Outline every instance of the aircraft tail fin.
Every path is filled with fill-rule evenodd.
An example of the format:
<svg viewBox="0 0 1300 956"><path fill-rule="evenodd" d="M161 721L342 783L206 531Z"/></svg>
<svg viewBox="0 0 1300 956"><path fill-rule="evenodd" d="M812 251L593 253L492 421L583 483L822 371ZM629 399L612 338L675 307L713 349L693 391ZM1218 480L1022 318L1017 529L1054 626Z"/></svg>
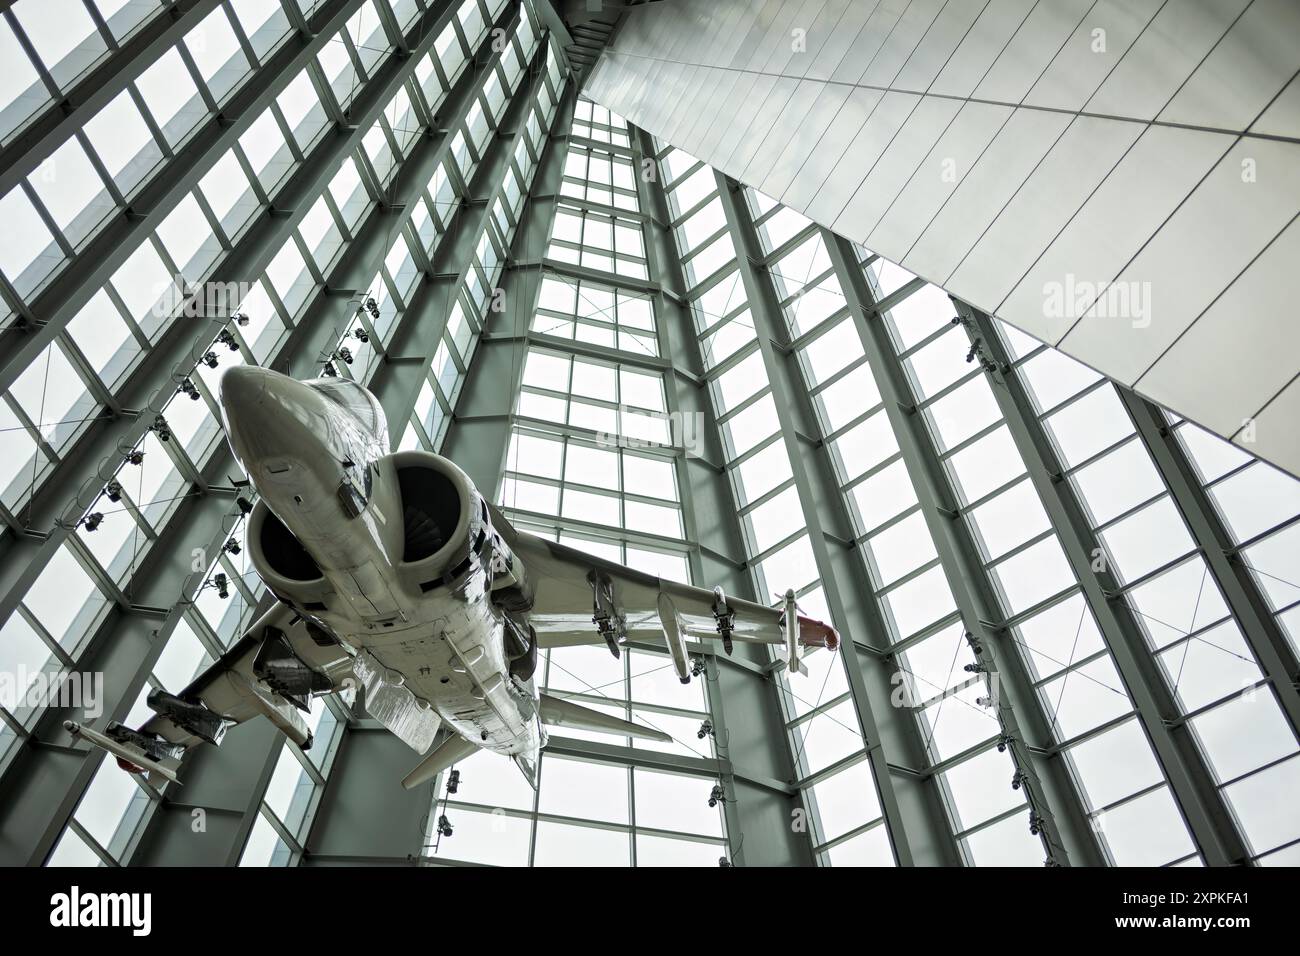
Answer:
<svg viewBox="0 0 1300 956"><path fill-rule="evenodd" d="M410 790L434 778L437 774L479 750L476 744L463 738L457 734L453 733L447 736L445 740L431 751L401 782L404 789Z"/></svg>
<svg viewBox="0 0 1300 956"><path fill-rule="evenodd" d="M551 726L568 727L579 730L601 732L667 742L673 738L664 732L616 717L575 703L568 699L542 694L540 704L540 715L543 722Z"/></svg>
<svg viewBox="0 0 1300 956"><path fill-rule="evenodd" d="M536 790L538 785L539 749L535 747L529 752L512 755L512 760L523 774L532 788Z"/></svg>

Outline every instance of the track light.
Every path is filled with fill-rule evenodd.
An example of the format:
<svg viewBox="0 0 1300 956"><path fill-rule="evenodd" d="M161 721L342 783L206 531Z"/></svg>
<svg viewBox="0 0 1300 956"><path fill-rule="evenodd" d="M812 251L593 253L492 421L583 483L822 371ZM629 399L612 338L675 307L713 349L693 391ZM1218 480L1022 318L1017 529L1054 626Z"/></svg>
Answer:
<svg viewBox="0 0 1300 956"><path fill-rule="evenodd" d="M125 459L126 463L136 466L141 466L145 457L145 452L140 449L134 449L126 455Z"/></svg>
<svg viewBox="0 0 1300 956"><path fill-rule="evenodd" d="M437 828L439 835L450 838L453 834L453 829L446 815L443 814L438 817Z"/></svg>
<svg viewBox="0 0 1300 956"><path fill-rule="evenodd" d="M719 857L718 864L720 868L731 868L733 865L729 859L724 856Z"/></svg>
<svg viewBox="0 0 1300 956"><path fill-rule="evenodd" d="M104 492L109 501L116 503L121 501L122 494L122 486L117 480L110 480L105 487Z"/></svg>
<svg viewBox="0 0 1300 956"><path fill-rule="evenodd" d="M103 514L99 512L94 512L85 517L83 523L84 527L87 532L93 532L98 529L103 519Z"/></svg>
<svg viewBox="0 0 1300 956"><path fill-rule="evenodd" d="M248 316L241 312L237 312L232 317L233 321L240 327L245 327L249 324L250 320Z"/></svg>
<svg viewBox="0 0 1300 956"><path fill-rule="evenodd" d="M977 662L975 663L969 663L963 666L963 671L970 673L983 673L985 669L982 664Z"/></svg>
<svg viewBox="0 0 1300 956"><path fill-rule="evenodd" d="M224 551L232 555L237 555L241 552L242 548L236 540L232 539L226 542L223 546L223 551Z"/></svg>
<svg viewBox="0 0 1300 956"><path fill-rule="evenodd" d="M449 775L447 786L447 793L450 795L457 794L460 780L460 772L457 770L452 770Z"/></svg>
<svg viewBox="0 0 1300 956"><path fill-rule="evenodd" d="M212 583L216 590L219 598L225 599L229 597L228 578L224 572L219 572L213 576Z"/></svg>
<svg viewBox="0 0 1300 956"><path fill-rule="evenodd" d="M197 388L191 379L187 377L183 381L178 388L178 393L185 394L192 400L198 400L201 396Z"/></svg>
<svg viewBox="0 0 1300 956"><path fill-rule="evenodd" d="M232 351L237 351L239 347L238 343L229 329L222 329L215 340L219 343L225 345Z"/></svg>
<svg viewBox="0 0 1300 956"><path fill-rule="evenodd" d="M379 318L379 309L375 299L372 297L368 297L365 302L365 308L374 320Z"/></svg>
<svg viewBox="0 0 1300 956"><path fill-rule="evenodd" d="M1038 836L1043 827L1043 819L1035 812L1031 811L1029 819L1031 835Z"/></svg>
<svg viewBox="0 0 1300 956"><path fill-rule="evenodd" d="M697 733L697 737L701 740L708 736L712 736L714 732L714 729L711 721L706 719L702 723Z"/></svg>
<svg viewBox="0 0 1300 956"><path fill-rule="evenodd" d="M699 657L693 657L690 672L692 677L698 677L705 674L706 670L706 666L704 660Z"/></svg>
<svg viewBox="0 0 1300 956"><path fill-rule="evenodd" d="M219 362L217 354L215 351L210 350L205 353L201 361L208 367L214 369L218 367Z"/></svg>
<svg viewBox="0 0 1300 956"><path fill-rule="evenodd" d="M725 790L720 784L713 787L708 800L708 804L711 808L715 807L720 803L726 803Z"/></svg>
<svg viewBox="0 0 1300 956"><path fill-rule="evenodd" d="M1013 739L1013 738L1007 735L1003 735L998 738L997 750L1000 752L1005 752Z"/></svg>
<svg viewBox="0 0 1300 956"><path fill-rule="evenodd" d="M236 503L243 515L249 515L255 506L253 504L246 496L238 496L236 499Z"/></svg>
<svg viewBox="0 0 1300 956"><path fill-rule="evenodd" d="M1011 786L1013 790L1019 791L1023 783L1028 779L1026 774L1022 770L1017 770L1013 776L1011 782Z"/></svg>
<svg viewBox="0 0 1300 956"><path fill-rule="evenodd" d="M156 434L159 440L165 443L171 441L172 433L168 424L162 415L157 415L151 428Z"/></svg>
<svg viewBox="0 0 1300 956"><path fill-rule="evenodd" d="M322 369L322 377L337 377L337 371L332 362L327 362Z"/></svg>
<svg viewBox="0 0 1300 956"><path fill-rule="evenodd" d="M363 328L355 328L352 333L353 337L360 342L364 343L368 343L370 339L367 331Z"/></svg>
<svg viewBox="0 0 1300 956"><path fill-rule="evenodd" d="M337 351L336 356L346 364L351 365L354 360L351 351L346 347L340 347Z"/></svg>

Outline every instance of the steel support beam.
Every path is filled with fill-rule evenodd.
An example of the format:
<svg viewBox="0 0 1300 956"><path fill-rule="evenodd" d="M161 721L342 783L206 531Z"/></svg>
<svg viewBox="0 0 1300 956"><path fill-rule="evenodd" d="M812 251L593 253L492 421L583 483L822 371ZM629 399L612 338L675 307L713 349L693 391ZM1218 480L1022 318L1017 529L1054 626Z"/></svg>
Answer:
<svg viewBox="0 0 1300 956"><path fill-rule="evenodd" d="M1265 597L1201 483L1188 456L1169 426L1160 408L1125 387L1115 385L1119 396L1132 418L1140 438L1155 465L1220 590L1247 643L1269 681L1294 733L1300 738L1300 667L1294 649L1283 633Z"/></svg>
<svg viewBox="0 0 1300 956"><path fill-rule="evenodd" d="M800 435L819 436L820 429L793 355L783 348L790 340L770 276L758 266L764 256L740 185L715 171L718 190L737 254L737 261L774 400L782 436L806 520L808 534L831 616L847 630L842 648L852 699L899 865L954 865L960 860L936 785L908 770L926 765L920 730L907 711L890 706L896 671L881 658L858 647L884 647L888 633L858 549L830 546L831 537L852 542L852 528L824 442L801 440Z"/></svg>
<svg viewBox="0 0 1300 956"><path fill-rule="evenodd" d="M97 65L80 77L64 95L28 121L0 152L0 195L5 195L33 172L104 106L108 104L146 69L172 48L221 4L222 0L174 0L118 44Z"/></svg>
<svg viewBox="0 0 1300 956"><path fill-rule="evenodd" d="M672 230L662 177L641 174L656 157L652 138L642 130L631 128L632 157L650 277L659 285L654 297L659 353L672 363L665 381L668 411L682 422L695 421L700 447L683 449L675 460L686 538L699 544L688 553L693 581L705 587L722 586L726 594L764 603L744 559L744 538L723 462L723 447L716 406L704 376L704 361L692 312L686 304L686 283ZM730 659L711 646L704 656L708 706L722 772L719 779L728 797L724 809L733 865L808 865L814 862L810 844L791 825L800 803L798 792L775 793L735 772L737 764L770 778L793 780L795 774L781 712L779 690L764 667L769 659L765 648L739 644ZM754 664L753 670L731 665L735 659Z"/></svg>
<svg viewBox="0 0 1300 956"><path fill-rule="evenodd" d="M1122 588L1107 565L1096 571L1094 556L1105 554L1080 501L1067 480L1023 383L1012 369L1013 363L990 317L965 303L953 300L972 344L977 344L994 369L989 375L990 386L1032 480L1145 729L1194 840L1208 866L1239 864L1247 859L1246 847L1221 794L1214 785L1214 776L1189 731L1147 645L1140 626L1122 596Z"/></svg>
<svg viewBox="0 0 1300 956"><path fill-rule="evenodd" d="M332 0L311 18L315 34L299 35L280 46L220 110L206 119L129 200L129 207L115 210L114 216L28 305L35 327L3 333L4 363L0 370L0 390L6 390L106 282L146 238L152 235L176 206L297 75L344 26L366 0ZM443 0L414 24L411 35L424 37L419 51L427 52L445 22L454 15L455 3ZM409 75L413 63L393 58L379 68L364 89L370 99L391 88L392 77ZM373 120L373 104L359 99L357 126L335 136L335 141L358 139ZM220 265L209 281L228 281ZM305 170L298 170L294 179L304 179ZM378 103L381 110L389 97ZM298 209L298 219L307 210Z"/></svg>
<svg viewBox="0 0 1300 956"><path fill-rule="evenodd" d="M1027 777L1023 784L1032 810L1042 822L1040 833L1048 859L1058 865L1101 865L1104 860L1062 759L1045 755L1054 741L1023 661L1005 632L989 625L1002 619L994 587L984 569L979 550L957 507L957 498L922 419L902 364L895 352L852 243L827 231L819 230L879 391L947 580L979 662L994 680L990 695L1016 768Z"/></svg>

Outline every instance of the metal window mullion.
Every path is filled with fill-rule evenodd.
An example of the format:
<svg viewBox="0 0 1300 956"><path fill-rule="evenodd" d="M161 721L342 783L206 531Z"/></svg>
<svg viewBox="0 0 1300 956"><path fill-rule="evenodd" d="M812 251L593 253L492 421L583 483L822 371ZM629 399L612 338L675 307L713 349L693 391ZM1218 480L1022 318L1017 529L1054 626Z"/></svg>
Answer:
<svg viewBox="0 0 1300 956"><path fill-rule="evenodd" d="M1180 712L1148 647L1141 626L1125 603L1111 598L1123 590L1109 569L1093 571L1093 562L1101 542L1092 534L1088 517L1068 482L1056 480L1061 471L1044 421L1039 418L1026 386L1010 368L1010 360L991 318L972 307L954 299L972 342L978 339L997 372L989 377L991 388L1065 552L1169 782L1195 843L1209 865L1226 865L1246 859L1246 846L1220 793L1213 786L1214 775L1195 741L1185 731L1176 733L1170 726Z"/></svg>
<svg viewBox="0 0 1300 956"><path fill-rule="evenodd" d="M1235 548L1234 540L1197 478L1192 464L1163 418L1159 408L1126 388L1116 388L1138 430L1138 435L1152 459L1237 623L1250 649L1270 681L1293 731L1300 737L1300 693L1297 688L1300 670L1295 651L1279 626L1264 595Z"/></svg>
<svg viewBox="0 0 1300 956"><path fill-rule="evenodd" d="M899 358L873 298L865 273L856 266L856 256L847 241L823 230L822 235L868 359L950 589L964 621L977 660L988 672L999 674L998 684L991 689L999 720L1018 769L1025 774L1030 801L1042 822L1040 832L1049 859L1059 864L1096 865L1103 858L1076 790L1060 764L1043 758L1040 753L1052 743L1050 729L1022 659L995 623L1003 618L995 582L984 565L982 551L957 508L960 499L945 468L936 443L919 412L907 411L915 402L905 361Z"/></svg>
<svg viewBox="0 0 1300 956"><path fill-rule="evenodd" d="M851 619L841 594L839 579L816 506L819 488L838 488L828 454L807 455L798 436L795 402L801 399L795 388L787 388L783 375L795 371L783 366L772 340L774 336L786 341L788 328L779 307L771 273L759 268L761 246L739 186L715 170L714 174L725 217L737 252L736 261L766 368L782 436L798 488L823 589L833 619L885 635L882 609L874 602L863 603L863 612ZM922 831L916 847L931 846L941 862L955 862L956 846L934 800L934 792L923 789L901 793L881 742L885 734L878 726L872 704L890 685L884 669L873 662L870 671L875 694L868 690L866 671L853 640L843 642L844 664L861 733L867 749L896 856L903 866L915 863L913 840ZM915 723L892 712L891 742L910 751L911 760L920 756L921 738ZM840 555L864 593L870 593L869 577L856 548L854 556ZM816 419L805 391L802 400L807 407L803 411L815 425ZM810 471L814 466L820 469L821 484L815 484ZM852 522L846 511L840 516L851 535ZM842 499L836 503L844 510Z"/></svg>

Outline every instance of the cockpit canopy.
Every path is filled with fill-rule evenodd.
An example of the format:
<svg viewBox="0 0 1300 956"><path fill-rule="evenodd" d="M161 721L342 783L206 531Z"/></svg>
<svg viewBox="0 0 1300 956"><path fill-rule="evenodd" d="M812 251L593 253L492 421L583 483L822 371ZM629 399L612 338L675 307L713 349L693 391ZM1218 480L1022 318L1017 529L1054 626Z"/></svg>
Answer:
<svg viewBox="0 0 1300 956"><path fill-rule="evenodd" d="M350 412L370 433L380 437L386 442L388 433L386 417L381 406L372 394L357 382L343 377L326 377L305 381L307 385Z"/></svg>

